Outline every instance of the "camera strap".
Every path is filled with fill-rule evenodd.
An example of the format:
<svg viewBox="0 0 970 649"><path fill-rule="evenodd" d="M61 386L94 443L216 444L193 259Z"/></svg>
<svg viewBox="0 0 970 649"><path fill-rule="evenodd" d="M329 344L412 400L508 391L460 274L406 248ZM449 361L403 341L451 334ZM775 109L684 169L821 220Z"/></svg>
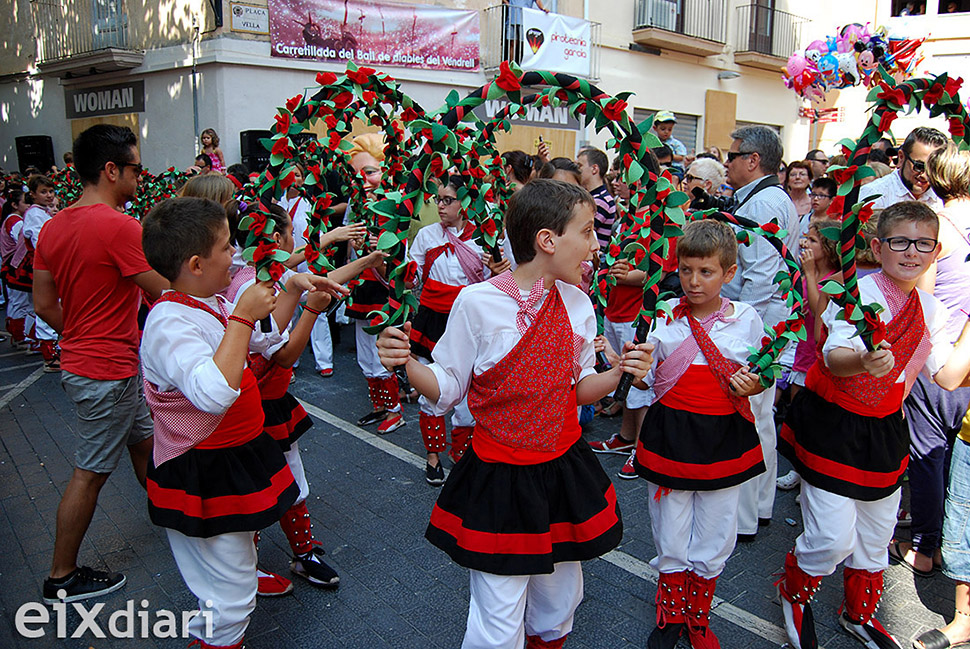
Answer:
<svg viewBox="0 0 970 649"><path fill-rule="evenodd" d="M735 207L734 212L735 213L753 197L761 191L769 187L776 186L781 187L781 183L777 176L778 175L771 174L763 178L758 182L750 193Z"/></svg>

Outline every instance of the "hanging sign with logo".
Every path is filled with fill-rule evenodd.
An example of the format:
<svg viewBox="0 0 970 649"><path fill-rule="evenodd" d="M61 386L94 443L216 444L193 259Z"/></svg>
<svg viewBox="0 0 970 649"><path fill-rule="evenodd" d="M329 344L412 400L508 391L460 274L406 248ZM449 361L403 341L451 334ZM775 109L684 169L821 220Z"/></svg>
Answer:
<svg viewBox="0 0 970 649"><path fill-rule="evenodd" d="M522 8L522 23L523 53L521 67L526 70L544 70L563 73L581 77L589 77L591 52L590 37L590 23L586 20L554 14L532 9Z"/></svg>

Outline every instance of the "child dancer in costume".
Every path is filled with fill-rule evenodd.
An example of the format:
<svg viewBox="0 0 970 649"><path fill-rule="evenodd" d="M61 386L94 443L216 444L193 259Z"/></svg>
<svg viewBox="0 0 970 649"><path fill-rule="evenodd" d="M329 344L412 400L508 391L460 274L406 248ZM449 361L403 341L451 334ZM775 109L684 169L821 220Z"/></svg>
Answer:
<svg viewBox="0 0 970 649"><path fill-rule="evenodd" d="M463 178L453 175L447 183L440 187L436 198L440 223L426 226L419 231L409 251L411 259L416 262L422 285L419 307L412 323L410 338L413 352L423 362L430 363L435 345L443 333L455 299L464 286L480 282L485 279L481 247L472 240L474 225L465 219L456 191L464 186ZM435 487L444 483L444 472L439 455L445 451L446 445L444 413L439 414L427 397L419 398L421 435L427 452L426 481ZM452 418L452 443L451 458L455 463L460 459L470 443L475 422L464 399L455 408Z"/></svg>
<svg viewBox="0 0 970 649"><path fill-rule="evenodd" d="M882 305L878 326L889 344L869 353L855 331L855 325L837 318L840 308L831 302L821 317L823 327L818 358L807 374L805 388L796 395L780 433L779 448L802 477L801 505L805 529L786 558L779 586L787 634L795 649L818 646L809 603L825 575L831 575L844 560L844 598L838 621L847 632L868 647L900 647L874 616L882 593L884 569L888 566L887 546L893 535L900 498L900 485L909 457L909 433L901 411L902 401L921 370L947 390L959 385L970 367L966 326L953 355L946 328L948 312L938 299L916 288L917 281L937 257L939 221L932 209L919 202L901 202L883 210L870 248L883 269L859 280L861 303Z"/></svg>
<svg viewBox="0 0 970 649"><path fill-rule="evenodd" d="M33 264L34 252L42 227L52 217L56 199L53 182L45 176L35 174L28 182L29 193L27 201L31 204L24 215L22 227L19 235L17 249L11 262L19 268L18 274L22 277L33 277ZM30 337L37 341L37 348L44 357L44 372L60 372L60 362L56 331L35 315L32 300L29 307L33 323Z"/></svg>
<svg viewBox="0 0 970 649"><path fill-rule="evenodd" d="M387 434L405 425L397 378L381 364L378 354L375 336L363 330L368 325L371 311L379 310L388 300L389 286L381 268L373 268L364 272L352 293L352 303L346 307L346 316L355 321L355 334L357 361L367 381L369 395L373 408L371 412L358 419L357 424L363 426L378 424L377 434ZM353 140L353 147L349 152L354 170L361 176L365 190L370 195L380 184L382 176L381 162L384 158L382 135L374 133L357 136Z"/></svg>
<svg viewBox="0 0 970 649"><path fill-rule="evenodd" d="M720 646L708 623L716 582L736 544L740 484L766 470L748 396L764 391L757 378L744 367L751 347L763 338L763 322L752 306L720 297L721 286L731 281L737 269L737 241L730 227L714 220L688 223L677 243L679 277L685 294L669 320L660 320L647 340L655 345L654 402L647 411L640 434L634 464L637 473L648 481L651 528L659 556L650 563L660 571L657 593L657 626L647 642L650 649L672 649L685 630L693 649L712 649Z"/></svg>
<svg viewBox="0 0 970 649"><path fill-rule="evenodd" d="M271 356L253 353L249 354L249 367L257 380L265 419L264 429L280 446L300 491L295 504L286 511L279 521L293 553L290 570L316 586L324 588L338 588L339 576L322 558L323 552L314 547L321 544L314 539L308 510L305 501L310 493L297 440L313 425L301 403L288 392L294 364L306 347L317 319L330 303L330 294L320 291L307 294L306 303L289 334L289 339L283 347ZM293 226L287 212L279 205L270 205L268 217L274 222L274 236L281 250L292 253L294 245ZM327 279L338 284L349 280L367 266L382 263L383 253L373 253L328 274ZM279 294L274 316L278 328L287 330L301 295L297 290ZM292 583L281 576L259 570L259 596L277 596L292 592ZM234 275L226 293L228 300L233 300L256 282L256 267L246 266ZM238 245L244 245L248 232L240 230L236 233ZM280 279L286 283L297 273L287 270Z"/></svg>
<svg viewBox="0 0 970 649"><path fill-rule="evenodd" d="M277 443L263 431L264 418L256 379L246 365L249 351L271 354L286 342L285 334L255 332L255 322L272 312L276 300L271 282L262 282L241 294L235 306L216 294L228 285L233 250L224 209L214 202L194 197L168 200L153 208L143 223L143 245L148 263L173 284L152 307L145 325L141 353L147 400L154 414L155 444L147 475L150 518L154 523L165 528L179 572L207 615L193 618L188 630L204 647L241 647L257 591L255 532L277 522L295 500L300 491ZM311 282L290 282L290 290L303 291Z"/></svg>
<svg viewBox="0 0 970 649"><path fill-rule="evenodd" d="M211 171L224 175L226 168L223 152L219 146L220 139L214 129L208 128L200 134L201 153L209 156L211 163Z"/></svg>
<svg viewBox="0 0 970 649"><path fill-rule="evenodd" d="M471 571L469 612L463 648L505 649L561 647L572 627L574 613L583 596L581 563L615 548L623 533L614 488L581 435L575 406L594 402L616 388L622 370L642 379L650 365L650 344L628 345L622 360L614 357L614 370L599 374L594 371L595 317L588 297L576 287L583 273L582 262L597 254L593 201L582 188L553 180L536 180L524 186L511 199L507 214L507 229L519 268L462 290L432 355L435 362L428 367L411 358L407 332L389 328L379 338L380 359L388 366L405 365L412 385L440 410L452 407L466 397L476 423L471 447L451 472L434 507L425 537Z"/></svg>
<svg viewBox="0 0 970 649"><path fill-rule="evenodd" d="M17 347L26 346L25 333L26 318L31 314L31 294L32 284L29 279L20 277L12 263L13 256L16 251L23 224L23 216L29 206L22 190L14 189L7 192L7 199L3 206L0 222L0 274L7 299L6 316L6 330L11 336L11 344Z"/></svg>

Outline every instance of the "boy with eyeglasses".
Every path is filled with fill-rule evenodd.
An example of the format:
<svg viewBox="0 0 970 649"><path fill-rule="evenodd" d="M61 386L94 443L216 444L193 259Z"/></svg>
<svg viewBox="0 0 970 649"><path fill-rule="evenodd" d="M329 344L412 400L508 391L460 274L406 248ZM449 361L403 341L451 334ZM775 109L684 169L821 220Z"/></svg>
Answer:
<svg viewBox="0 0 970 649"><path fill-rule="evenodd" d="M921 370L947 391L959 386L970 368L970 337L965 326L955 351L946 332L948 310L937 298L916 288L917 281L939 255L937 215L927 206L913 200L892 205L882 212L871 249L883 269L859 280L860 302L882 306L876 324L883 338L875 351L867 351L851 322L840 318L840 308L832 302L820 318L824 324L818 358L806 376L805 388L797 394L780 433L779 448L802 477L801 504L805 528L787 557L779 587L788 638L796 649L818 647L809 603L824 576L832 574L844 560L844 596L839 623L850 635L869 647L900 647L896 641L873 616L882 594L884 569L889 565L886 548L892 537L900 498L900 484L909 458L909 432L900 407Z"/></svg>

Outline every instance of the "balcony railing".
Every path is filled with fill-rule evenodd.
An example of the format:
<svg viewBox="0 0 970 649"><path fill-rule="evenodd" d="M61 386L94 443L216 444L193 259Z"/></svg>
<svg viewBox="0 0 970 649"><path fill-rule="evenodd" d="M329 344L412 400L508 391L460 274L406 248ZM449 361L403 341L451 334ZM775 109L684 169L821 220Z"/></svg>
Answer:
<svg viewBox="0 0 970 649"><path fill-rule="evenodd" d="M129 50L128 21L125 0L32 0L31 5L36 32L37 50L37 60L39 64L48 63L112 48Z"/></svg>
<svg viewBox="0 0 970 649"><path fill-rule="evenodd" d="M793 14L756 4L738 6L736 53L754 53L786 60L798 47L801 26L809 20Z"/></svg>
<svg viewBox="0 0 970 649"><path fill-rule="evenodd" d="M637 0L635 6L634 31L650 28L657 28L665 31L724 44L726 37L727 9L725 0Z"/></svg>
<svg viewBox="0 0 970 649"><path fill-rule="evenodd" d="M481 60L485 73L490 76L497 74L502 61L511 60L521 63L524 50L529 46L526 42L526 37L521 28L521 17L516 21L511 13L513 8L506 5L497 5L485 8L481 33ZM580 75L591 81L598 81L600 68L601 23L587 21L590 28L589 51L589 75ZM560 2L560 6L566 3Z"/></svg>

